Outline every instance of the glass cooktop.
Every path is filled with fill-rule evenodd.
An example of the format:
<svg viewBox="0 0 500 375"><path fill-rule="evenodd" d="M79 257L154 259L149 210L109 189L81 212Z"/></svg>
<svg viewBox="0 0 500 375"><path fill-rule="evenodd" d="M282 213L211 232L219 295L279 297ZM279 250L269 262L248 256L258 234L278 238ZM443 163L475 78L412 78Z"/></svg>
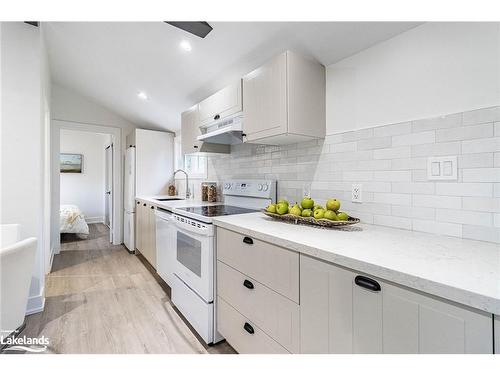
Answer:
<svg viewBox="0 0 500 375"><path fill-rule="evenodd" d="M211 217L231 215L248 213L257 212L258 210L226 205L216 205L212 206L205 206L185 207L181 207L177 210L187 211L186 212L195 214L207 217Z"/></svg>

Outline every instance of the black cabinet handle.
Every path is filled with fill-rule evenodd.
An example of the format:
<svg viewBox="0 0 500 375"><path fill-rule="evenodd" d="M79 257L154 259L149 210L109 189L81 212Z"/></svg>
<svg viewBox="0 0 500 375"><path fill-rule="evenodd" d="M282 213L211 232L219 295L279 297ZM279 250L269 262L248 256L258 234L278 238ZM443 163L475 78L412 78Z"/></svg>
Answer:
<svg viewBox="0 0 500 375"><path fill-rule="evenodd" d="M254 289L254 286L252 282L248 280L245 279L243 283L244 286L249 289Z"/></svg>
<svg viewBox="0 0 500 375"><path fill-rule="evenodd" d="M220 115L218 114L214 116L214 120L216 120L220 119Z"/></svg>
<svg viewBox="0 0 500 375"><path fill-rule="evenodd" d="M363 276L356 276L355 279L355 284L363 288L368 289L374 291L379 291L382 289L381 288L380 284L376 281L370 278Z"/></svg>
<svg viewBox="0 0 500 375"><path fill-rule="evenodd" d="M148 205L145 203L142 205L145 207Z"/></svg>
<svg viewBox="0 0 500 375"><path fill-rule="evenodd" d="M243 242L250 245L253 244L253 239L249 237L245 236L243 239Z"/></svg>
<svg viewBox="0 0 500 375"><path fill-rule="evenodd" d="M151 209L154 209L154 206L151 206Z"/></svg>
<svg viewBox="0 0 500 375"><path fill-rule="evenodd" d="M193 148L198 149L199 147L200 146L194 145Z"/></svg>
<svg viewBox="0 0 500 375"><path fill-rule="evenodd" d="M249 323L245 323L244 326L244 328L248 333L253 334L254 334L254 329Z"/></svg>
<svg viewBox="0 0 500 375"><path fill-rule="evenodd" d="M138 200L137 205L140 205L140 202Z"/></svg>

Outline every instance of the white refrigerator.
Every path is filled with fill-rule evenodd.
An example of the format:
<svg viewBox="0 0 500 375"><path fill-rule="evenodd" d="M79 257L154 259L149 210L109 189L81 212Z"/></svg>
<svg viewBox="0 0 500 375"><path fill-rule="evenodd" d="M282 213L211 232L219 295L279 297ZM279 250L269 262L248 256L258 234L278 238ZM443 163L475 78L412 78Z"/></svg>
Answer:
<svg viewBox="0 0 500 375"><path fill-rule="evenodd" d="M125 173L124 196L124 243L129 251L135 251L135 147L132 146L127 148L125 158Z"/></svg>
<svg viewBox="0 0 500 375"><path fill-rule="evenodd" d="M168 186L173 177L174 165L174 151L173 134L165 132L142 129L136 129L127 136L127 143L128 147L125 154L124 199L124 244L131 251L135 251L135 221L136 209L135 200L137 196L150 196L163 195L168 192Z"/></svg>

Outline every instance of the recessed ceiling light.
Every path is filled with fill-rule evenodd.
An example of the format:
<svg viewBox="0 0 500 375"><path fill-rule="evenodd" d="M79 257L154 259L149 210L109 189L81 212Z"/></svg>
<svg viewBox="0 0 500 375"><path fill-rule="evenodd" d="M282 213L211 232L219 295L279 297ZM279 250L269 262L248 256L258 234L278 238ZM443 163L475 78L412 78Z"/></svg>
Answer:
<svg viewBox="0 0 500 375"><path fill-rule="evenodd" d="M185 40L180 42L180 46L183 50L188 51L188 52L192 50L192 47L190 43L188 42L190 41Z"/></svg>
<svg viewBox="0 0 500 375"><path fill-rule="evenodd" d="M137 93L138 98L139 98L143 100L148 100L148 96L145 92L141 91Z"/></svg>

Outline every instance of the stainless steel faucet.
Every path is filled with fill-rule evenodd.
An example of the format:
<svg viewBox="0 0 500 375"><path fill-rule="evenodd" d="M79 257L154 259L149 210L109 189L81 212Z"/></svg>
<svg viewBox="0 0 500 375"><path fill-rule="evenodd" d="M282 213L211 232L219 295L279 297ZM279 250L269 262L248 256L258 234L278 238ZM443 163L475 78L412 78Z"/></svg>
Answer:
<svg viewBox="0 0 500 375"><path fill-rule="evenodd" d="M175 174L176 176L177 172L181 172L185 174L186 180L186 199L189 199L191 197L191 193L189 187L189 180L187 172L182 169L177 169L174 173L174 180L175 178Z"/></svg>

